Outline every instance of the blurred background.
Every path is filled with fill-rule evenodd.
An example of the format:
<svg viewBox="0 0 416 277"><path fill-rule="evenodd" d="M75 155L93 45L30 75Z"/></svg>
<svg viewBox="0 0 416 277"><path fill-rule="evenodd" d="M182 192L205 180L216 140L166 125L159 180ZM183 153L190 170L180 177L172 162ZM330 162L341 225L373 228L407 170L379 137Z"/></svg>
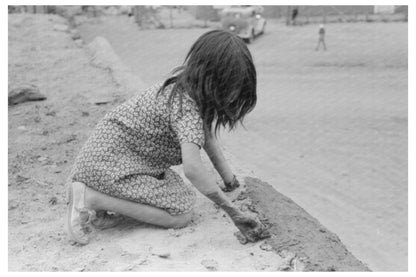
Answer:
<svg viewBox="0 0 416 277"><path fill-rule="evenodd" d="M180 65L193 42L207 30L222 28L235 32L247 42L254 59L258 74L258 103L254 111L246 117L245 127L230 133L222 132L219 140L231 154L248 164L255 174L295 201L332 231L336 233L356 257L369 265L375 271L406 271L408 250L407 162L408 30L408 6L188 6L9 6L9 13L52 13L62 15L77 29L80 43L88 43L98 36L106 38L120 58L148 85L163 81L174 67ZM323 38L327 49L317 42ZM324 37L318 33L324 28Z"/></svg>

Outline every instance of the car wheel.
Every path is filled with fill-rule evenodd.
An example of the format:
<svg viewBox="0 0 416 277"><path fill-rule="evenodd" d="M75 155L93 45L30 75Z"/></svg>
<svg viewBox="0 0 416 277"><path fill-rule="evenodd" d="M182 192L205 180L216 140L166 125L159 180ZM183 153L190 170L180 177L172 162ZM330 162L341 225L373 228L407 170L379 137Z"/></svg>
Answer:
<svg viewBox="0 0 416 277"><path fill-rule="evenodd" d="M260 34L264 34L266 25L266 22L264 22L262 29L260 33Z"/></svg>
<svg viewBox="0 0 416 277"><path fill-rule="evenodd" d="M255 36L254 29L252 29L251 34L251 36L247 39L247 43L252 43L254 40Z"/></svg>

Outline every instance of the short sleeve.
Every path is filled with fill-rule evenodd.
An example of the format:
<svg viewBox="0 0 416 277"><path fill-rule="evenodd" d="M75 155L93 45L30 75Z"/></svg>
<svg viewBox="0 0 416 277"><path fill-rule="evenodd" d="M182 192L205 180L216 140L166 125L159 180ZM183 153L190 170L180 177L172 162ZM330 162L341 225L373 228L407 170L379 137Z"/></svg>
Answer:
<svg viewBox="0 0 416 277"><path fill-rule="evenodd" d="M178 139L180 144L187 143L193 143L199 146L199 147L203 147L205 140L205 135L203 126L203 122L197 107L194 101L187 96L183 96L182 104L182 108L180 108L178 97L175 97L171 107L171 112L170 117L172 130L176 135Z"/></svg>

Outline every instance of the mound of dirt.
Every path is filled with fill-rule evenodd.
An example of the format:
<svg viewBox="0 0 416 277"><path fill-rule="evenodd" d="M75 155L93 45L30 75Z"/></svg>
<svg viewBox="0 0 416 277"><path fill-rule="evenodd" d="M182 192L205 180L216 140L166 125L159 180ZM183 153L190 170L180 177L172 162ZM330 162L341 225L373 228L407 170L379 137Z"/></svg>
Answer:
<svg viewBox="0 0 416 277"><path fill-rule="evenodd" d="M340 240L337 235L331 232L322 225L318 220L314 218L289 198L276 191L272 186L255 178L248 177L244 179L247 197L251 200L251 210L255 211L270 227L270 232L274 235L265 242L271 245L272 249L278 253L282 253L286 257L290 257L291 260L286 270L288 270L295 266L302 266L304 271L369 271L369 268L351 254Z"/></svg>
<svg viewBox="0 0 416 277"><path fill-rule="evenodd" d="M88 44L87 48L92 57L91 61L91 65L95 66L104 70L110 70L111 74L115 81L123 90L127 95L131 97L147 88L147 86L138 76L133 74L131 69L124 64L117 55L110 44L105 38L101 37L96 37L92 42Z"/></svg>

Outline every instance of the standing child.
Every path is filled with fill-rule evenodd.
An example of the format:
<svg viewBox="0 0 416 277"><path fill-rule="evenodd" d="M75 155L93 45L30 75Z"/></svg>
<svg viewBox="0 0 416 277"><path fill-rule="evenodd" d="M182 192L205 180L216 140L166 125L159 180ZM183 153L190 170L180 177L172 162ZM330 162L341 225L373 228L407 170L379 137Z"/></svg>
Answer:
<svg viewBox="0 0 416 277"><path fill-rule="evenodd" d="M81 244L87 244L89 240L87 230L89 226L107 227L118 221L114 218L102 216L104 211L113 211L140 221L168 228L183 227L190 221L195 200L195 192L185 184L181 177L169 167L182 164L185 175L199 191L223 209L231 218L236 226L249 241L256 241L266 233L264 227L260 222L238 210L229 200L216 184L201 162L200 149L204 149L223 180L227 191L235 189L239 184L226 161L215 139L220 127L232 129L253 109L256 103L256 72L250 52L243 41L235 35L225 31L216 30L205 33L194 43L186 57L184 65L176 69L171 77L162 84L151 87L106 115L82 148L76 160L71 176L71 181L67 186L67 231L71 239ZM101 216L98 221L91 221L94 212Z"/></svg>
<svg viewBox="0 0 416 277"><path fill-rule="evenodd" d="M325 51L326 51L327 47L326 49L325 38L325 29L323 24L320 24L319 30L318 33L319 35L318 42L317 46L315 50L318 51L320 47L321 42Z"/></svg>
<svg viewBox="0 0 416 277"><path fill-rule="evenodd" d="M294 8L292 11L291 21L291 25L295 26L296 24L296 19L298 15L298 8Z"/></svg>

